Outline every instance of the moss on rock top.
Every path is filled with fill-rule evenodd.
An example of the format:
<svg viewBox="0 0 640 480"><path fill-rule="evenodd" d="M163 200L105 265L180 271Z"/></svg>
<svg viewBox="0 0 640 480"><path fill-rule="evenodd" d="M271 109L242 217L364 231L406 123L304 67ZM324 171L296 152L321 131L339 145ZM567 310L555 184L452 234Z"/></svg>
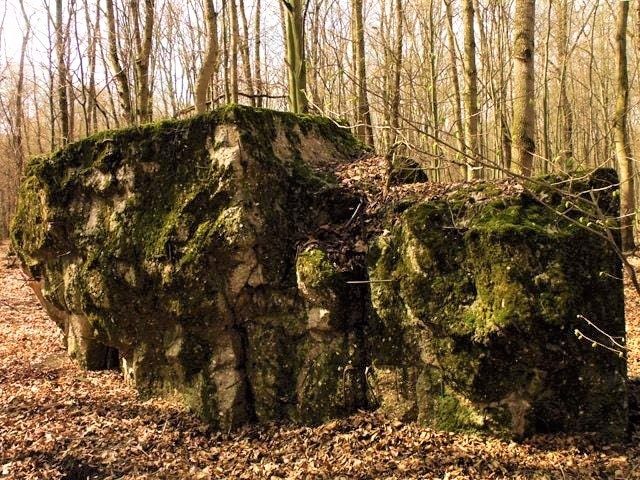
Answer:
<svg viewBox="0 0 640 480"><path fill-rule="evenodd" d="M369 260L371 278L392 280L372 285L372 301L380 322L372 324L372 342L383 346L374 357L382 370L413 371L411 379L417 417L438 428L492 432L507 436L520 436L543 431L598 431L614 438L622 438L626 429L626 360L604 349L596 349L574 335L576 328L605 345L610 340L580 318L584 317L612 336L625 337L621 264L612 243L579 224L588 207L595 214L598 201L611 199L613 188L598 193L593 184L602 176L597 171L591 179L563 190L553 188L476 202L477 185L458 191L444 199L415 204L402 213L397 224L377 241ZM580 192L590 192L603 197L578 206ZM573 198L573 208L567 198Z"/></svg>
<svg viewBox="0 0 640 480"><path fill-rule="evenodd" d="M315 306L298 293L296 274L296 245L321 225L346 220L360 200L341 189L334 177L319 167L348 162L364 151L348 131L325 118L232 106L186 120L170 121L100 133L30 162L12 232L13 245L31 276L41 280L36 287L46 307L64 330L70 353L88 368L101 368L117 348L127 377L145 394L177 394L189 405L217 425L232 425L253 419L297 418L303 421L325 417L321 410L347 412L360 404L341 399L339 407L327 400L318 405L318 412L310 415L304 399L294 393L299 389L311 394L317 389L307 371L314 355L348 360L347 333L329 328L321 340L310 335L307 318ZM339 376L340 360L332 361L312 376L314 382L337 386L329 377ZM363 388L356 376L350 386ZM285 349L296 349L295 355L284 354Z"/></svg>

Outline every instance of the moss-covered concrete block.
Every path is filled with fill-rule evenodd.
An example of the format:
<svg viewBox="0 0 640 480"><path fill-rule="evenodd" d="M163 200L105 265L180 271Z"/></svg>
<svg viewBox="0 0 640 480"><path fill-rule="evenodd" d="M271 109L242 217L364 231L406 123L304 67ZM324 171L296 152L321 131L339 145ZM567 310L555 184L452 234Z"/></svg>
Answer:
<svg viewBox="0 0 640 480"><path fill-rule="evenodd" d="M626 363L624 357L576 336L577 329L600 344L612 346L610 340L581 317L622 342L625 335L624 310L621 263L611 243L579 223L590 207L595 215L594 196L602 214L616 216L613 189L597 190L610 172L599 171L588 180L572 184L573 201L551 187L495 199L478 194L487 185L471 186L440 200L415 204L399 215L398 221L370 247L370 278L383 281L371 283L372 301L377 318L369 327L370 348L381 377L378 396L391 412L395 398L414 402L414 411L406 405L401 409L429 425L442 429L481 431L515 438L539 432L595 431L612 438L622 439L627 427ZM606 224L616 223L612 218L604 217L590 228L606 234ZM580 192L588 201L578 207Z"/></svg>
<svg viewBox="0 0 640 480"><path fill-rule="evenodd" d="M216 425L227 427L253 420L293 419L312 423L362 407L364 385L361 373L355 374L352 367L362 355L361 324L348 323L342 309L344 282L327 260L317 282L298 284L297 273L304 271L305 258L323 253L304 253L296 264L297 244L320 225L349 220L360 200L340 188L335 178L314 168L320 164L349 162L363 151L350 134L327 119L233 106L189 119L100 133L30 163L22 186L18 213L12 228L13 243L44 305L65 333L69 352L86 368L108 368L118 354L126 377L145 395L175 395Z"/></svg>
<svg viewBox="0 0 640 480"><path fill-rule="evenodd" d="M336 265L361 198L343 189L332 175L314 167L348 162L364 151L348 132L326 119L234 106L182 121L167 122L98 134L29 163L12 229L12 243L42 304L64 332L68 351L84 368L107 368L118 363L129 381L144 394L177 397L216 426L227 427L252 421L291 420L315 424L375 403L397 418L418 420L440 429L481 431L512 437L547 431L596 431L613 438L622 438L627 424L625 360L574 335L576 329L601 344L625 335L620 261L603 234L615 241L616 199L607 185L616 184L615 173L603 170L558 189L545 182L534 183L523 194L503 195L493 184L472 184L436 201L416 203L405 198L389 216L386 231L368 245L370 291L364 269L355 262ZM317 233L328 230L341 239L334 244L318 242ZM581 217L603 213L591 226Z"/></svg>

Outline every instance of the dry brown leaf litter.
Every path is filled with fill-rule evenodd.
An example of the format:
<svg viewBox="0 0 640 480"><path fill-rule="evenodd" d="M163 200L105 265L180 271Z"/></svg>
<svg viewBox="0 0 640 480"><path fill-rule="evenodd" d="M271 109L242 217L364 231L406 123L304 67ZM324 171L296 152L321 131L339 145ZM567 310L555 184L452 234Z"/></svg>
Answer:
<svg viewBox="0 0 640 480"><path fill-rule="evenodd" d="M521 444L469 435L456 435L386 420L377 414L364 412L314 428L285 425L248 427L232 433L211 431L208 427L176 404L161 400L144 401L114 372L83 372L66 357L58 328L41 309L18 268L10 267L6 260L6 245L2 245L0 254L0 479L274 479L617 479L640 478L640 449L637 435L626 445L602 445L589 438L565 435L537 437ZM637 294L629 293L627 300L631 376L640 374L640 313Z"/></svg>

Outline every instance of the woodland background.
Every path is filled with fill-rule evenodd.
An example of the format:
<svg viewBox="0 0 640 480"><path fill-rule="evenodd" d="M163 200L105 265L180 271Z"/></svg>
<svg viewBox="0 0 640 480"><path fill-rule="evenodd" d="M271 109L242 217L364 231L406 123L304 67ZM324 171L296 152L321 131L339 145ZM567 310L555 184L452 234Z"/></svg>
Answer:
<svg viewBox="0 0 640 480"><path fill-rule="evenodd" d="M53 150L96 131L170 118L180 118L233 102L262 107L323 114L348 122L356 135L382 155L401 154L417 159L435 182L571 171L600 166L618 167L621 179L623 229L630 226L636 205L634 152L640 151L639 110L640 1L598 0L121 0L5 0L0 6L0 238L7 235L26 158ZM633 246L633 236L627 235L626 248Z"/></svg>

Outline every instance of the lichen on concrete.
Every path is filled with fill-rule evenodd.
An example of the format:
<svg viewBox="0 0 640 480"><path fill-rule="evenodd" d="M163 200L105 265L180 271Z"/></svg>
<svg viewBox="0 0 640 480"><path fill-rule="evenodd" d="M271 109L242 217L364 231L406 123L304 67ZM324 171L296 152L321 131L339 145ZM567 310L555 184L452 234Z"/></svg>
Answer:
<svg viewBox="0 0 640 480"><path fill-rule="evenodd" d="M482 202L472 202L474 185L441 200L417 203L402 213L396 225L376 241L369 260L371 278L390 280L372 285L372 300L377 320L372 323L370 342L384 348L377 349L373 359L381 371L401 373L416 368L412 398L417 419L436 428L489 432L502 436L519 437L538 432L575 431L596 431L613 438L623 438L627 423L625 359L609 351L593 347L573 333L577 329L607 345L609 340L577 316L581 314L610 335L624 339L625 332L620 261L612 244L577 224L578 209L559 216L553 209L566 211L565 200L560 193L552 204L542 188L535 195L528 192ZM577 191L588 191L603 173L596 172L588 181L570 187ZM611 189L598 200L608 203Z"/></svg>
<svg viewBox="0 0 640 480"><path fill-rule="evenodd" d="M21 189L18 210L12 229L12 243L41 302L63 331L69 354L85 368L107 368L119 364L125 378L145 396L167 395L179 399L215 426L226 428L254 421L289 420L312 424L374 406L402 420L414 419L438 429L486 432L509 438L556 431L594 431L619 440L627 427L625 360L574 336L576 328L603 344L609 340L577 316L584 316L612 337L625 337L620 260L605 237L617 241L616 227L615 172L603 169L581 177L533 179L516 193L505 194L491 182L469 184L429 202L409 198L382 207L373 222L382 228L368 239L366 268L357 262L337 262L346 243L366 240L366 232L352 230L362 197L342 187L326 166L345 164L366 151L344 128L325 118L232 106L192 118L100 133L30 162ZM335 244L320 242L318 232L340 238ZM583 217L601 215L591 226Z"/></svg>
<svg viewBox="0 0 640 480"><path fill-rule="evenodd" d="M347 347L358 333L333 324L311 326L318 310L340 308L339 302L318 302L305 296L296 279L296 244L317 226L349 217L360 200L342 189L332 176L315 168L322 162L345 163L364 151L347 131L327 119L233 106L182 121L164 122L97 134L30 163L21 193L19 210L12 228L13 243L45 306L64 331L69 353L88 369L112 366L116 353L126 377L145 395L175 395L215 425L227 427L253 420L293 419L313 423L361 407L363 393L345 394L350 389L363 389L363 384L342 373L354 356ZM331 291L344 284L309 285L330 299L339 297ZM344 313L329 312L329 316L340 318Z"/></svg>

